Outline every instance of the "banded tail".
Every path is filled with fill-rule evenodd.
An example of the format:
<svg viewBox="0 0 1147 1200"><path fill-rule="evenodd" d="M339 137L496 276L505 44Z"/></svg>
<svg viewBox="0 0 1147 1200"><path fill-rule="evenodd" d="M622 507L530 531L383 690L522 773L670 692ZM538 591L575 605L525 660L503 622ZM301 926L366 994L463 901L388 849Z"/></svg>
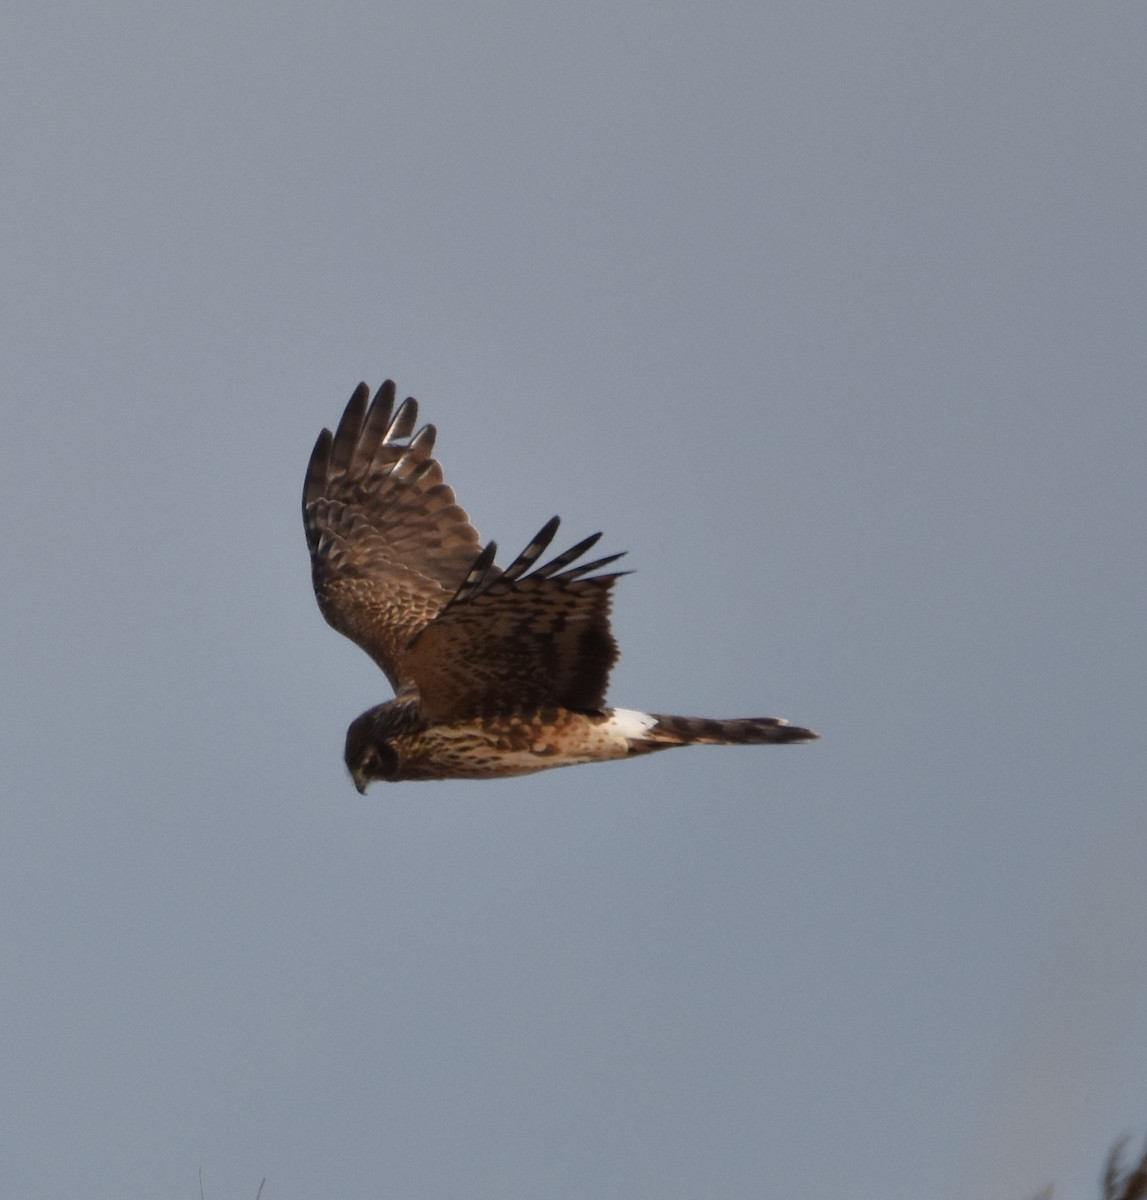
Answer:
<svg viewBox="0 0 1147 1200"><path fill-rule="evenodd" d="M820 737L814 730L790 725L784 719L763 717L728 719L695 718L661 714L650 714L621 709L613 709L610 722L614 729L628 739L630 753L644 753L667 748L694 744L737 745L776 744L816 740Z"/></svg>

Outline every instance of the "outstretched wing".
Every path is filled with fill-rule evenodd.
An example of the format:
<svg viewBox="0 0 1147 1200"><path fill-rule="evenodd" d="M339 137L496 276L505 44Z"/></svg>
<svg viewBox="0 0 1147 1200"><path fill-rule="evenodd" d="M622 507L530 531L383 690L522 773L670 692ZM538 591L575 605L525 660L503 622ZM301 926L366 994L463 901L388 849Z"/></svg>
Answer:
<svg viewBox="0 0 1147 1200"><path fill-rule="evenodd" d="M303 496L303 518L311 557L314 588L321 611L330 624L365 650L385 672L396 692L410 683L402 654L409 641L450 602L473 565L480 547L478 534L446 484L439 464L432 456L436 430L428 424L412 437L417 420L417 402L409 397L395 410L395 384L386 380L371 401L365 382L354 391L334 434L324 428L316 443L307 470Z"/></svg>
<svg viewBox="0 0 1147 1200"><path fill-rule="evenodd" d="M555 516L502 574L492 565L496 547L491 542L479 556L449 604L418 634L405 655L404 665L417 688L424 717L435 722L486 711L559 706L588 712L602 707L610 671L619 653L609 625L610 591L619 573L591 574L622 556L617 554L576 566L571 565L598 541L600 533L587 538L541 567L530 569L551 542L560 522Z"/></svg>

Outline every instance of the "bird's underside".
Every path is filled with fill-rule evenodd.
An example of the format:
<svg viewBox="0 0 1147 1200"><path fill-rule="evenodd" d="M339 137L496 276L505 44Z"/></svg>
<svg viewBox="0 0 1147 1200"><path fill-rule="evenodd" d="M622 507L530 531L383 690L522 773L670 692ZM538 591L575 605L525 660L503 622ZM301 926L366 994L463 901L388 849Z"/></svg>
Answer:
<svg viewBox="0 0 1147 1200"><path fill-rule="evenodd" d="M775 718L717 719L690 718L610 708L585 714L560 707L479 713L457 723L428 725L418 715L416 702L393 701L361 715L348 734L348 764L360 793L372 779L415 780L450 778L497 778L529 774L556 767L619 759L691 744L743 745L805 741L818 735ZM393 757L377 755L377 746L387 744Z"/></svg>
<svg viewBox="0 0 1147 1200"><path fill-rule="evenodd" d="M303 512L317 600L327 621L362 647L387 674L397 697L361 715L348 729L345 761L360 792L373 780L492 778L526 774L558 766L622 758L688 744L757 744L813 740L818 735L775 718L720 720L666 716L605 707L606 685L618 652L609 624L611 588L622 571L602 571L621 555L581 561L601 537L596 533L540 566L559 524L553 517L507 569L494 566L495 543L483 547L432 456L435 431L429 424L416 433L417 403L409 398L395 409L395 385L387 380L372 400L364 383L356 389L334 434L323 429L312 453L304 487Z"/></svg>

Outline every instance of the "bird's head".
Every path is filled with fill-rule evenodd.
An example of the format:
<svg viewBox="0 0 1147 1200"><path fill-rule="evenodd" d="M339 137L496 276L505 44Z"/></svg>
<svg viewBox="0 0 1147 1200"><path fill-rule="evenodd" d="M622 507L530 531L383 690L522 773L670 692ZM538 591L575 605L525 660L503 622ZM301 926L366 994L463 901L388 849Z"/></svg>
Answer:
<svg viewBox="0 0 1147 1200"><path fill-rule="evenodd" d="M376 780L393 781L398 777L399 757L392 743L383 736L378 729L377 710L370 710L359 717L348 727L344 756L345 763L358 792L364 795L368 784Z"/></svg>

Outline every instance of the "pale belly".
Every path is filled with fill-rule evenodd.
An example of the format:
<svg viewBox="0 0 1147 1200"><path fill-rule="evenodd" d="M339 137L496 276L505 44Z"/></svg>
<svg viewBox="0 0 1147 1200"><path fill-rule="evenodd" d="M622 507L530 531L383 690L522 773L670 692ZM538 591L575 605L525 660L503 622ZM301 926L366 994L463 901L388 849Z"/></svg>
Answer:
<svg viewBox="0 0 1147 1200"><path fill-rule="evenodd" d="M455 778L475 779L511 777L569 765L612 760L661 747L641 742L640 736L648 726L645 714L615 713L588 715L558 709L539 713L504 715L462 725L437 725L422 732L410 753L403 753L399 778L409 780Z"/></svg>

